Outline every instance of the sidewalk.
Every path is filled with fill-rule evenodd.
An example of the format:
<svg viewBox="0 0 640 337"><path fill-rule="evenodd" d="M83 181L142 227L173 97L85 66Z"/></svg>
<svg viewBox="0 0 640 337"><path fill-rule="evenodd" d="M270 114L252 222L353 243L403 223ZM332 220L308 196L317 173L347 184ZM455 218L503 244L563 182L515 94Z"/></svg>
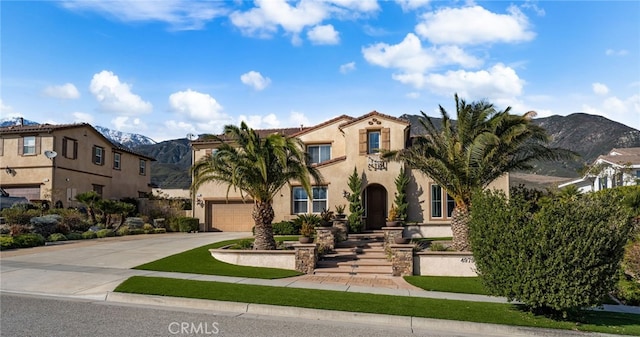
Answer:
<svg viewBox="0 0 640 337"><path fill-rule="evenodd" d="M404 296L481 302L506 303L507 299L480 295L437 292L420 289L409 284L401 277L381 276L349 276L305 275L291 278L270 280L247 278L138 270L130 269L138 265L180 252L214 242L245 237L248 233L202 233L194 234L174 233L164 234L131 236L68 242L58 245L0 252L0 291L55 296L66 296L102 300L122 282L132 276L148 276L286 287ZM617 312L640 314L640 307L632 307L620 305L605 305L603 309L593 309Z"/></svg>

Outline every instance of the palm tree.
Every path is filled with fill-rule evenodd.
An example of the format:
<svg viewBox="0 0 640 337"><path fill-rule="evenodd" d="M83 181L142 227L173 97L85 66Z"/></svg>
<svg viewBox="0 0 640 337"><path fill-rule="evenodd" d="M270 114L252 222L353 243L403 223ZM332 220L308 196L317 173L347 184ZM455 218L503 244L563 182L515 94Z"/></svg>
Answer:
<svg viewBox="0 0 640 337"><path fill-rule="evenodd" d="M92 225L95 225L97 222L95 210L97 204L102 198L97 192L93 191L86 191L88 192L81 193L76 195L75 198L77 201L83 204L87 207L87 213Z"/></svg>
<svg viewBox="0 0 640 337"><path fill-rule="evenodd" d="M404 161L408 166L424 173L445 189L455 202L455 206L452 215L453 248L457 250L469 250L468 227L472 192L486 187L493 181L511 170L532 169L531 162L535 160L556 160L570 157L574 154L567 150L548 147L549 138L544 129L532 123L531 119L536 113L531 111L521 116L510 114L511 107L498 112L493 105L484 101L467 103L455 94L457 121L453 121L445 109L440 106L442 124L440 128L436 127L431 119L423 111L420 121L426 133L414 139L411 146L403 150L384 153L386 158Z"/></svg>
<svg viewBox="0 0 640 337"><path fill-rule="evenodd" d="M274 211L272 206L273 200L283 186L294 180L298 181L307 192L311 196L311 177L317 182L321 180L319 172L309 165L309 158L307 153L303 151L303 145L299 140L276 133L261 138L258 133L242 122L240 126L228 125L224 127L224 134L220 136L209 136L214 140L221 143L215 152L197 161L192 168L193 180L191 188L194 192L203 184L209 182L219 182L227 185L227 196L231 188L240 191L242 197L248 196L253 199L254 205L252 214L255 224L255 234L254 249L276 249L272 226Z"/></svg>

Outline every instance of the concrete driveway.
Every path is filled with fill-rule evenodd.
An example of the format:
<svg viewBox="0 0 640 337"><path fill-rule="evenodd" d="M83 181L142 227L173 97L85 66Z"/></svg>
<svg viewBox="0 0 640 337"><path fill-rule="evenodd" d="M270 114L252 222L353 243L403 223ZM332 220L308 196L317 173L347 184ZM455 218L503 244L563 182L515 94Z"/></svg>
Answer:
<svg viewBox="0 0 640 337"><path fill-rule="evenodd" d="M70 296L93 299L104 299L106 294L127 278L134 275L147 275L153 272L129 269L138 265L214 242L251 236L251 233L216 232L218 233L175 233L129 236L77 241L68 241L54 245L0 252L0 291L7 292L37 294L55 296Z"/></svg>

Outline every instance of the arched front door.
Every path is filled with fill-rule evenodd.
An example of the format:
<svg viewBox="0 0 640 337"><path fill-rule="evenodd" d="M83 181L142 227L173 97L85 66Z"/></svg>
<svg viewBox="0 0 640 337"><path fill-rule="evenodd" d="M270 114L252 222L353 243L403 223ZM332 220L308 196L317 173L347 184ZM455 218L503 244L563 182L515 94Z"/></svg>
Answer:
<svg viewBox="0 0 640 337"><path fill-rule="evenodd" d="M386 225L386 206L387 192L384 186L377 184L370 184L365 190L365 201L366 229L369 230L373 230L380 229Z"/></svg>

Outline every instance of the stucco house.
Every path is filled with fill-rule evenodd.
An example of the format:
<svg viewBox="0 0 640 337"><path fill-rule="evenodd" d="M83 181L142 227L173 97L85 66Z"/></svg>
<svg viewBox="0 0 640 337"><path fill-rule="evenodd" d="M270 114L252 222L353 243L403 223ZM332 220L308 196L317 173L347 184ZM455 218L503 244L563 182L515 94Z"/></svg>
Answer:
<svg viewBox="0 0 640 337"><path fill-rule="evenodd" d="M559 189L571 185L575 185L581 193L590 192L618 186L623 186L636 185L640 183L640 147L633 147L631 148L613 148L608 154L599 156L591 166L591 170L586 175L579 179L574 180L558 185Z"/></svg>
<svg viewBox="0 0 640 337"><path fill-rule="evenodd" d="M48 200L51 206L65 207L75 207L80 205L75 199L76 194L94 190L105 199L137 198L145 196L151 192L150 162L156 159L135 152L112 142L87 123L56 125L47 124L29 125L17 125L0 128L0 186L12 196L25 197L30 200Z"/></svg>
<svg viewBox="0 0 640 337"><path fill-rule="evenodd" d="M313 195L309 196L300 185L284 186L274 202L275 221L290 220L303 213L319 213L324 209L334 210L336 205L348 205L345 195L349 193L348 180L355 167L363 179L364 218L367 230L379 229L384 226L387 214L397 191L394 182L404 163L381 161L378 151L382 149L396 150L406 148L411 143L410 122L374 111L359 117L339 116L314 126L282 129L256 130L262 135L278 132L301 140L323 178L322 182L313 187ZM450 218L454 205L443 189L419 171L407 170L410 180L407 192L409 202L408 217L408 233L413 236L451 236ZM227 186L209 182L194 192L194 216L200 219L205 231L250 231L254 221L251 216L253 204L252 200L243 200L239 192L231 189L227 198ZM215 140L192 140L193 161L197 161L214 150L218 144ZM491 187L508 190L508 173L493 183Z"/></svg>

